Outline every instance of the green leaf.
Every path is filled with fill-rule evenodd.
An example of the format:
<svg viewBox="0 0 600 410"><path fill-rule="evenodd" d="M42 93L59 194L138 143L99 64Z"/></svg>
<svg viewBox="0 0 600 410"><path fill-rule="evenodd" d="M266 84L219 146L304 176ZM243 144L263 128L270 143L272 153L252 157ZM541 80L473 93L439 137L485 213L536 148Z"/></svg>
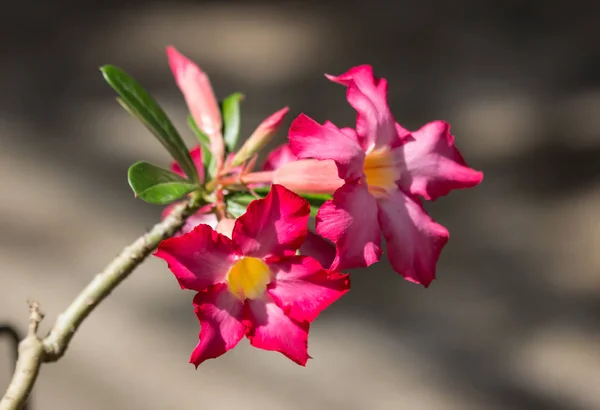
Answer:
<svg viewBox="0 0 600 410"><path fill-rule="evenodd" d="M174 160L178 162L185 174L194 182L198 182L198 173L185 144L175 128L163 110L141 85L129 75L117 67L111 65L107 65L100 68L106 81L120 96L119 103L131 114L140 120L156 137L172 156Z"/></svg>
<svg viewBox="0 0 600 410"><path fill-rule="evenodd" d="M332 196L328 194L308 193L301 193L300 196L304 198L310 203L315 205L319 207L326 201L332 198ZM259 195L263 196L267 195L271 188L269 187L257 187L252 190Z"/></svg>
<svg viewBox="0 0 600 410"><path fill-rule="evenodd" d="M149 203L160 205L168 204L199 188L197 184L190 181L173 172L144 161L140 161L132 165L128 171L128 180L131 187L137 197Z"/></svg>
<svg viewBox="0 0 600 410"><path fill-rule="evenodd" d="M236 218L245 213L250 202L257 199L256 197L248 193L237 193L230 196L227 201L227 210ZM310 217L316 217L318 211L321 206L331 196L323 195L316 195L320 199L313 199L304 198L309 202L310 210ZM271 189L262 187L254 189L254 192L264 198Z"/></svg>
<svg viewBox="0 0 600 410"><path fill-rule="evenodd" d="M208 175L212 177L216 171L216 161L212 154L210 150L210 141L208 137L197 125L195 121L191 115L188 115L187 123L189 127L193 132L197 138L200 143L202 154L202 158L204 166Z"/></svg>
<svg viewBox="0 0 600 410"><path fill-rule="evenodd" d="M235 200L228 200L227 203L226 207L228 212L232 217L237 218L244 214L246 212L249 202L245 204L243 203L236 202ZM252 197L253 200L257 198Z"/></svg>
<svg viewBox="0 0 600 410"><path fill-rule="evenodd" d="M240 93L234 93L227 97L221 104L222 117L224 122L223 129L223 135L226 148L230 152L234 151L239 137L240 125L240 103L243 99L244 95Z"/></svg>

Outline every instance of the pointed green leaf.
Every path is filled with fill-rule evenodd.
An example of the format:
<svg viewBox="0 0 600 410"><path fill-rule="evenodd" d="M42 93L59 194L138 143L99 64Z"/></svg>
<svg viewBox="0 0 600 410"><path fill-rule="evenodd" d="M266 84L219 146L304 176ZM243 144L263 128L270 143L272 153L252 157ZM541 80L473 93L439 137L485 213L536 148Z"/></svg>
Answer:
<svg viewBox="0 0 600 410"><path fill-rule="evenodd" d="M249 201L247 204L237 202L234 200L229 200L231 201L227 201L227 203L226 207L228 212L233 218L237 218L244 214L246 212ZM251 198L255 199L254 197Z"/></svg>
<svg viewBox="0 0 600 410"><path fill-rule="evenodd" d="M131 187L137 197L149 203L160 205L168 204L199 188L197 184L193 183L177 174L173 172L147 162L142 161L134 164L129 168L128 175L128 180Z"/></svg>
<svg viewBox="0 0 600 410"><path fill-rule="evenodd" d="M188 115L188 119L187 122L189 127L193 132L197 138L200 143L202 154L203 163L207 174L212 177L216 171L216 161L212 154L210 150L210 142L208 137L197 125L195 121L191 115Z"/></svg>
<svg viewBox="0 0 600 410"><path fill-rule="evenodd" d="M332 196L328 194L308 193L303 193L299 195L308 201L312 205L319 207L326 201L332 198ZM262 196L266 196L270 190L270 186L266 187L258 187L253 189L254 192Z"/></svg>
<svg viewBox="0 0 600 410"><path fill-rule="evenodd" d="M224 122L223 129L223 135L226 148L230 152L234 151L239 137L240 125L240 103L243 99L244 95L240 93L234 93L227 97L221 104L222 117Z"/></svg>
<svg viewBox="0 0 600 410"><path fill-rule="evenodd" d="M248 193L237 193L230 196L227 201L227 210L236 218L245 212L250 202L257 199L256 197ZM304 198L309 202L310 210L310 217L316 217L317 213L319 209L326 199L330 199L330 196L316 194L312 199ZM270 190L270 187L262 187L253 190L255 193L264 198Z"/></svg>
<svg viewBox="0 0 600 410"><path fill-rule="evenodd" d="M131 114L140 120L156 137L172 156L174 160L178 162L185 174L194 182L198 182L198 173L185 144L175 128L163 110L149 94L139 83L126 73L117 67L111 65L107 65L100 68L107 83L120 95L119 103Z"/></svg>

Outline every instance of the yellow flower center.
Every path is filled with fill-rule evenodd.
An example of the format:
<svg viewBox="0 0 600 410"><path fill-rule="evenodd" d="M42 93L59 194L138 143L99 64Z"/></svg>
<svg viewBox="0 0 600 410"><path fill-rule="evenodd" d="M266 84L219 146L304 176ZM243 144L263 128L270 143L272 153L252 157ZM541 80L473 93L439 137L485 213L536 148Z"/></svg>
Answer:
<svg viewBox="0 0 600 410"><path fill-rule="evenodd" d="M394 157L391 151L386 148L376 150L372 151L366 155L363 168L369 190L371 194L378 197L383 196L388 192L397 188L395 183L399 178L399 174L395 166Z"/></svg>
<svg viewBox="0 0 600 410"><path fill-rule="evenodd" d="M227 282L229 290L235 295L242 300L246 299L256 299L262 297L266 290L267 286L271 281L271 272L269 268L261 259L250 257L244 257L236 262L230 270L227 276Z"/></svg>

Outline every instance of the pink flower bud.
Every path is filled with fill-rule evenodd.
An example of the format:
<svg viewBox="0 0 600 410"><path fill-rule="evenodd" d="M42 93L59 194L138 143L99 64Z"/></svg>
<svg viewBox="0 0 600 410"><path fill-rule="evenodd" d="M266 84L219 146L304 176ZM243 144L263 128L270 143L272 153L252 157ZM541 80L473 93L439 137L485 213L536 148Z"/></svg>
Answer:
<svg viewBox="0 0 600 410"><path fill-rule="evenodd" d="M170 66L178 86L183 94L191 114L196 124L208 137L210 141L210 149L213 155L221 161L224 154L224 144L222 136L222 120L220 111L208 77L199 67L186 57L180 53L173 47L168 46L167 51Z"/></svg>
<svg viewBox="0 0 600 410"><path fill-rule="evenodd" d="M253 155L261 150L265 145L269 143L272 138L283 122L285 116L288 112L289 108L285 107L265 119L256 129L243 145L235 157L233 163L234 166L242 163Z"/></svg>

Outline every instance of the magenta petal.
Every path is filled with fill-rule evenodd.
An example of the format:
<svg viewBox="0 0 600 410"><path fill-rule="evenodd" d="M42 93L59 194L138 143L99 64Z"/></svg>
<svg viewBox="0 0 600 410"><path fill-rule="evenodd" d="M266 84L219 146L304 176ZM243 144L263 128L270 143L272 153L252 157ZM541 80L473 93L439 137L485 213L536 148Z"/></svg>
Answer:
<svg viewBox="0 0 600 410"><path fill-rule="evenodd" d="M308 231L306 239L300 248L300 254L310 256L315 259L325 268L329 268L335 258L336 252L336 246L330 241L313 232Z"/></svg>
<svg viewBox="0 0 600 410"><path fill-rule="evenodd" d="M362 65L350 69L349 71L339 76L326 75L330 80L337 82L348 87L347 92L347 99L350 104L357 112L356 130L362 146L365 151L369 151L378 147L387 146L393 143L397 138L395 123L387 102L387 80L374 77L372 67L368 65Z"/></svg>
<svg viewBox="0 0 600 410"><path fill-rule="evenodd" d="M320 160L326 160L330 159L335 161L338 168L339 177L346 180L350 180L360 178L363 174L363 166L365 155L357 140L355 134L351 136L348 132L344 133L332 124L321 125L304 114L300 114L292 123L289 132L290 145L293 153L300 158L312 158Z"/></svg>
<svg viewBox="0 0 600 410"><path fill-rule="evenodd" d="M276 351L281 353L298 364L304 366L310 357L307 350L309 323L296 321L288 317L284 312L270 297L267 296L263 299L247 300L247 306L251 324L251 328L247 335L252 346L269 351Z"/></svg>
<svg viewBox="0 0 600 410"><path fill-rule="evenodd" d="M202 153L200 146L198 145L189 152L192 159L197 169L200 183L203 183L204 179L204 166L203 162ZM171 170L176 173L183 177L187 177L177 162L173 162L171 165Z"/></svg>
<svg viewBox="0 0 600 410"><path fill-rule="evenodd" d="M407 142L395 151L402 152L403 161L406 165L406 171L400 182L401 186L415 195L419 195L427 199L434 199L447 194L453 189L470 188L480 183L483 178L483 173L469 168L461 155L454 145L454 138L450 133L450 126L442 121L435 121L427 124L417 131L412 133L412 138L408 138Z"/></svg>
<svg viewBox="0 0 600 410"><path fill-rule="evenodd" d="M321 266L317 260L307 256L293 256L280 259L276 262L268 263L276 279L269 285L268 292L278 305L290 317L298 321L312 322L321 312L347 292L350 286L349 275L342 274L335 272L330 273Z"/></svg>
<svg viewBox="0 0 600 410"><path fill-rule="evenodd" d="M234 246L230 239L214 231L210 226L201 224L187 234L162 241L154 255L165 260L182 288L200 291L225 280L226 276L234 262Z"/></svg>
<svg viewBox="0 0 600 410"><path fill-rule="evenodd" d="M281 185L273 184L269 194L263 199L256 200L250 203L245 214L239 217L236 222L233 231L232 238L244 255L257 257L274 256L281 256L294 253L301 245L306 237L310 208L308 202L304 199Z"/></svg>
<svg viewBox="0 0 600 410"><path fill-rule="evenodd" d="M191 355L190 360L196 367L206 360L218 357L236 346L246 333L246 328L243 322L244 305L239 299L229 292L226 285L222 284L210 288L196 295L193 302L196 315L201 325L201 330L199 336L199 342Z"/></svg>
<svg viewBox="0 0 600 410"><path fill-rule="evenodd" d="M400 191L391 192L388 198L379 200L379 215L380 225L387 243L388 257L394 270L410 281L421 284L427 287L435 277L435 268L441 252L448 239L449 234L446 228L436 222L426 213L418 199L414 199Z"/></svg>
<svg viewBox="0 0 600 410"><path fill-rule="evenodd" d="M381 256L381 233L377 216L378 210L376 201L368 191L366 186L361 184L345 184L334 193L333 199L325 202L319 210L316 220L316 229L318 233L336 244L336 257L332 265L332 269L340 270L368 266L378 261Z"/></svg>
<svg viewBox="0 0 600 410"><path fill-rule="evenodd" d="M268 154L264 165L262 169L266 171L271 170L277 170L282 166L297 159L291 150L290 143L285 143L276 148Z"/></svg>

